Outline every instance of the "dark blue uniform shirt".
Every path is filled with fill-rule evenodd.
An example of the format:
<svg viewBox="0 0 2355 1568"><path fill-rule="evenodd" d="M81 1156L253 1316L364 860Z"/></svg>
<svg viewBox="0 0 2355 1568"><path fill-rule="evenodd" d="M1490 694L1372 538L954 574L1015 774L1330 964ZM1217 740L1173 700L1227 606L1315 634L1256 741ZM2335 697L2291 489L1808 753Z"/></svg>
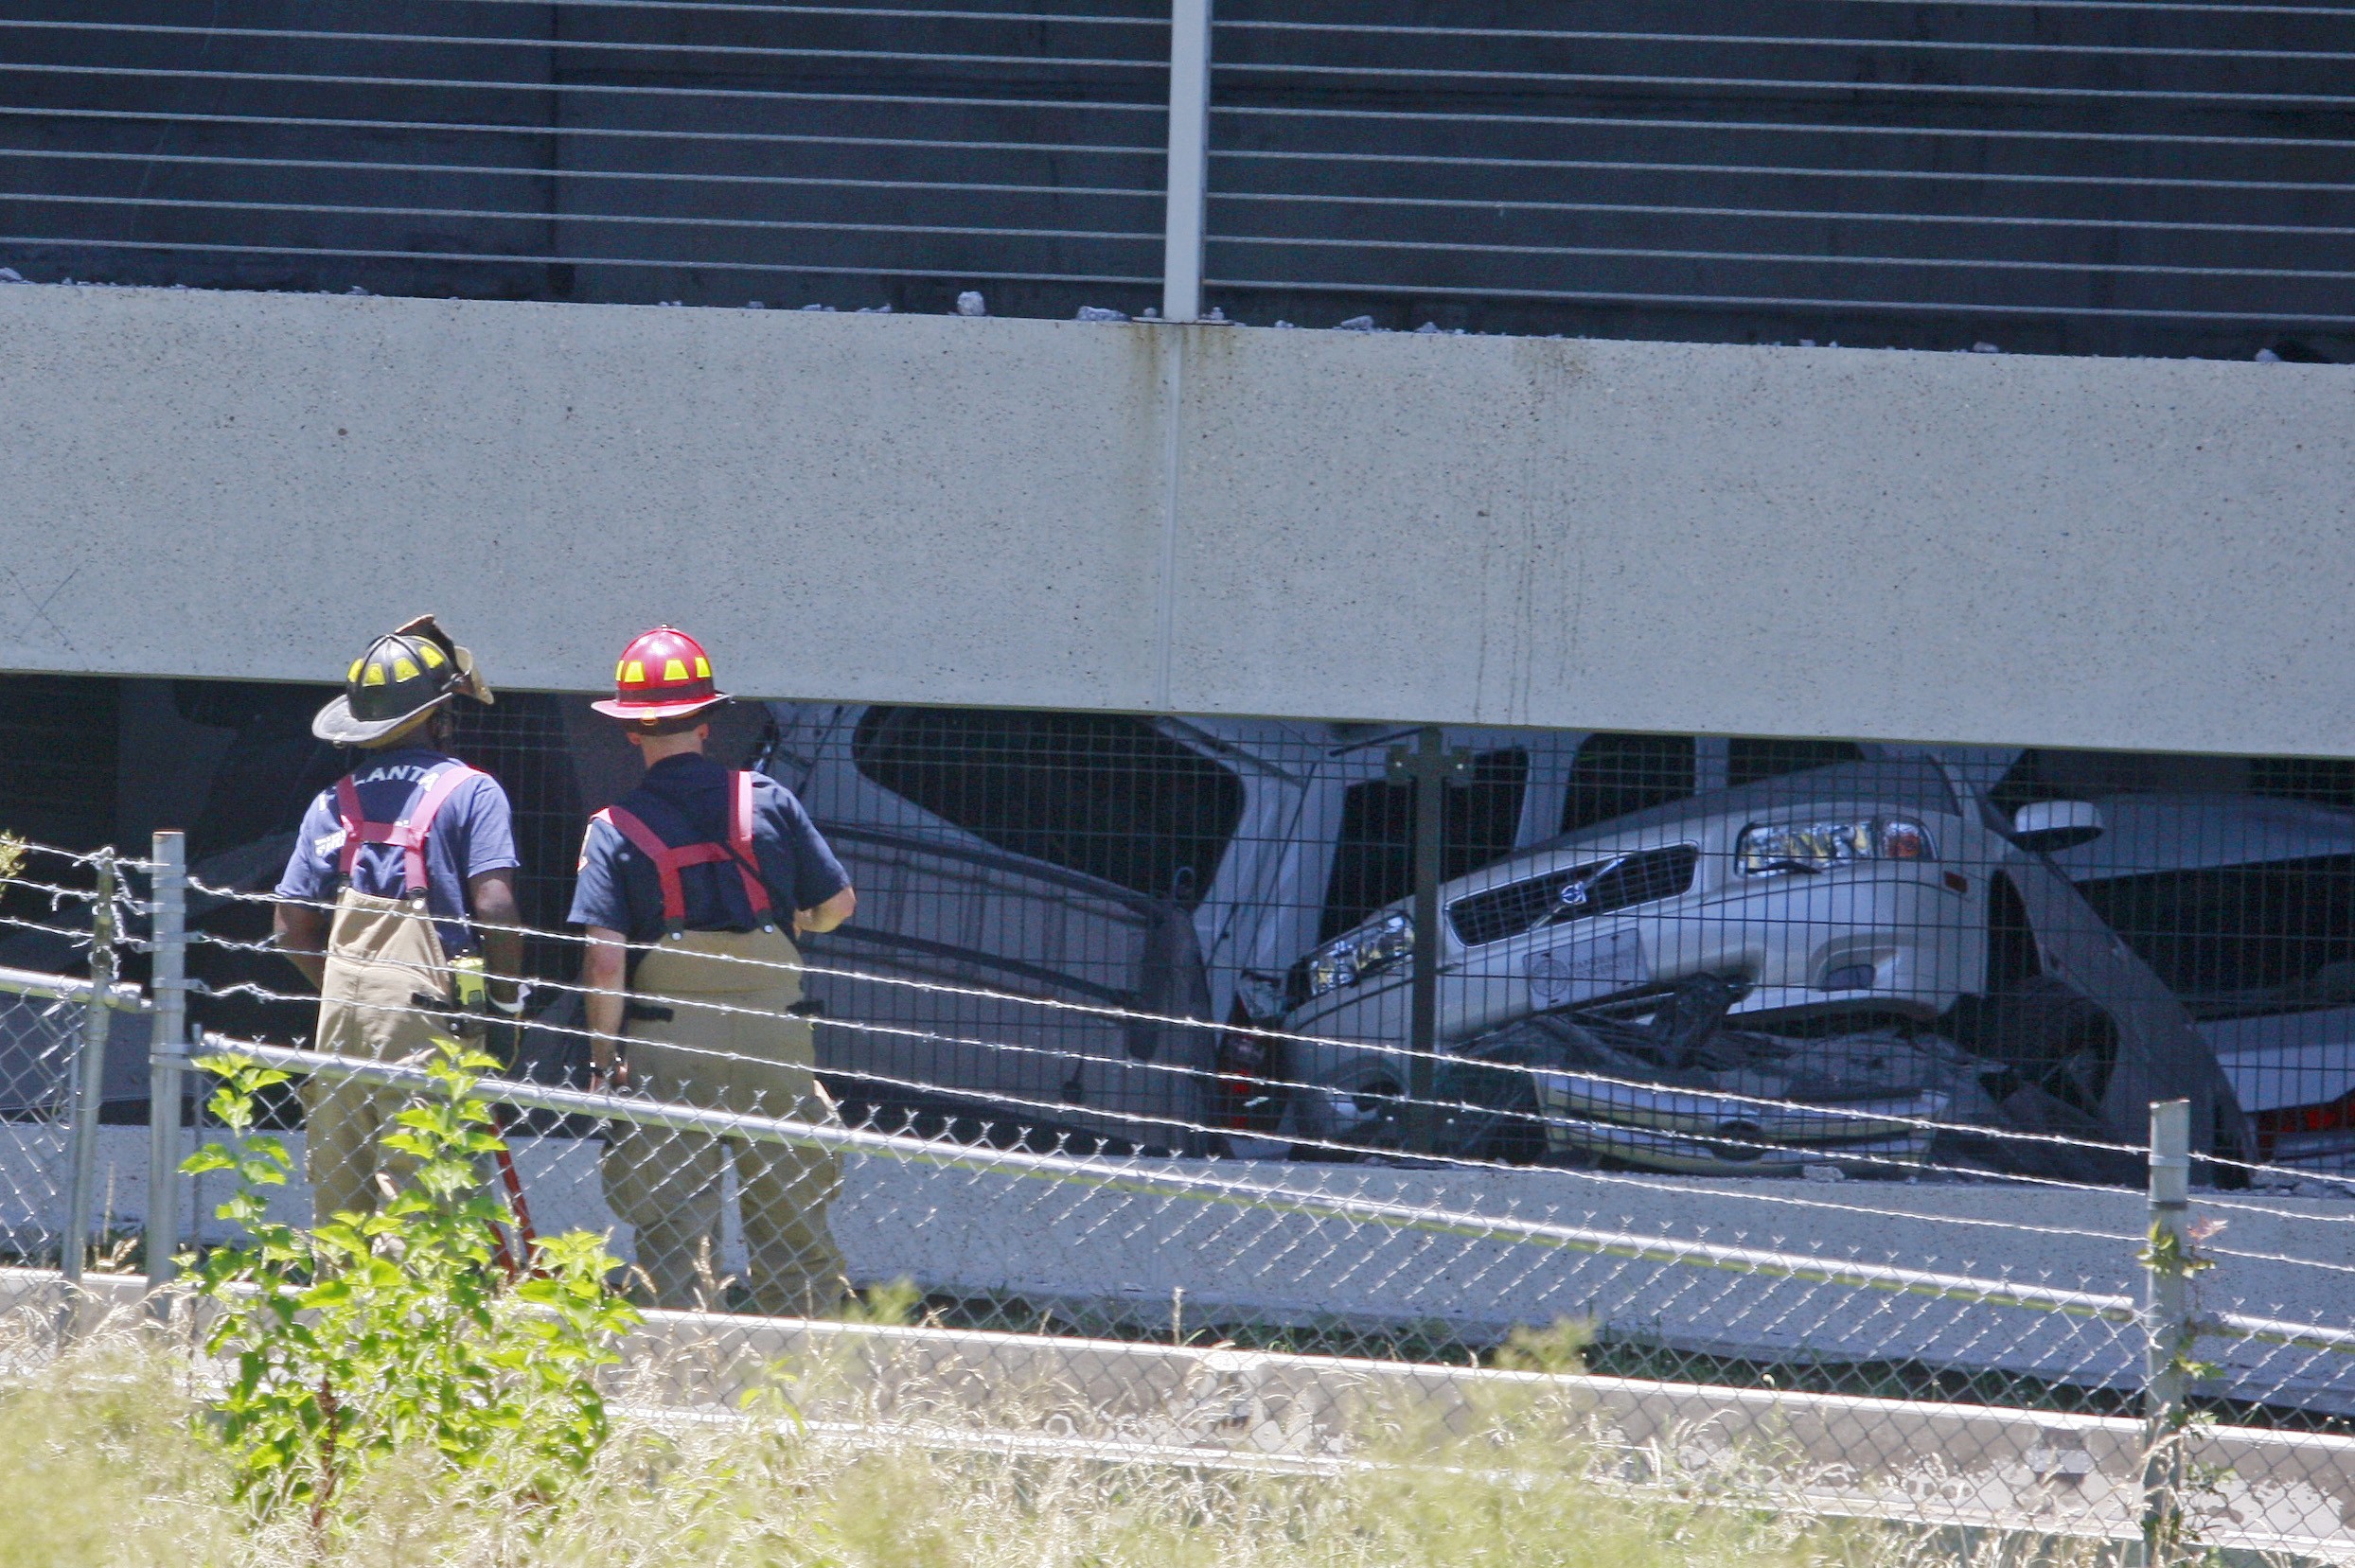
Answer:
<svg viewBox="0 0 2355 1568"><path fill-rule="evenodd" d="M466 883L478 874L519 866L508 800L495 779L481 773L458 785L442 803L430 829L427 843L428 903L448 956L469 951L475 945L467 919ZM331 903L338 890L340 852L345 839L332 785L314 799L305 814L288 866L275 890L283 898ZM453 759L423 747L400 747L380 752L362 753L353 775L364 818L382 824L396 822L416 795L419 781L434 767ZM357 892L398 900L405 894L405 855L391 845L366 845L356 858L350 884Z"/></svg>
<svg viewBox="0 0 2355 1568"><path fill-rule="evenodd" d="M816 907L849 886L849 878L795 795L766 775L753 776L753 841L760 874L771 899L773 924L789 933L792 911ZM632 943L655 943L665 933L660 880L654 864L610 824L593 820L585 837L570 917L573 923L621 931ZM649 768L640 787L618 802L674 848L703 842L727 843L733 780L732 772L700 754L685 753L665 758ZM740 874L734 861L687 867L681 872L687 929L745 931L757 926Z"/></svg>

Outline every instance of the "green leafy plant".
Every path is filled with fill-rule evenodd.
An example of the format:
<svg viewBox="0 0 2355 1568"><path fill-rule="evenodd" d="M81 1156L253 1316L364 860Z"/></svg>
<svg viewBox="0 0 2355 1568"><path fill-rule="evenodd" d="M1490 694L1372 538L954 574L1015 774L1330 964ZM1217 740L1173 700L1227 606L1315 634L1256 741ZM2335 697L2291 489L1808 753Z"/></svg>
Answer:
<svg viewBox="0 0 2355 1568"><path fill-rule="evenodd" d="M1593 1323L1561 1317L1547 1329L1517 1327L1495 1354L1494 1364L1498 1369L1553 1374L1581 1374L1587 1370L1585 1353L1596 1340Z"/></svg>
<svg viewBox="0 0 2355 1568"><path fill-rule="evenodd" d="M205 1063L221 1080L209 1105L231 1137L203 1148L182 1167L190 1173L232 1172L236 1189L216 1212L241 1227L247 1242L190 1261L200 1289L219 1309L207 1347L233 1365L215 1413L218 1436L237 1466L239 1496L267 1514L288 1506L307 1508L315 1533L371 1469L394 1457L445 1471L453 1485L514 1501L545 1501L587 1470L609 1432L598 1370L618 1361L618 1342L639 1317L607 1284L615 1264L597 1237L579 1231L537 1242L526 1273L503 1267L498 1236L513 1218L484 1172L502 1145L474 1088L494 1061L446 1039L427 1066L433 1087L400 1110L385 1142L411 1168L373 1213L345 1213L310 1231L269 1217L269 1193L287 1185L291 1160L283 1142L256 1130L256 1097L289 1075L234 1056Z"/></svg>
<svg viewBox="0 0 2355 1568"><path fill-rule="evenodd" d="M23 872L27 851L26 841L19 836L0 831L0 883L4 883L20 875Z"/></svg>
<svg viewBox="0 0 2355 1568"><path fill-rule="evenodd" d="M2146 1435L2144 1547L2153 1561L2175 1563L2200 1555L2188 1500L2201 1496L2212 1505L2221 1501L2221 1489L2187 1459L2194 1439L2213 1424L2213 1415L2179 1398L2164 1412L2148 1416ZM2223 1227L2223 1221L2210 1220L2189 1227L2187 1234L2156 1220L2150 1225L2147 1247L2136 1257L2152 1274L2189 1282L2216 1265L2214 1259L2197 1250ZM2168 1367L2180 1378L2179 1388L2221 1375L2221 1366L2199 1359L2195 1349L2204 1330L2198 1315L2192 1313L2172 1328L2161 1348Z"/></svg>

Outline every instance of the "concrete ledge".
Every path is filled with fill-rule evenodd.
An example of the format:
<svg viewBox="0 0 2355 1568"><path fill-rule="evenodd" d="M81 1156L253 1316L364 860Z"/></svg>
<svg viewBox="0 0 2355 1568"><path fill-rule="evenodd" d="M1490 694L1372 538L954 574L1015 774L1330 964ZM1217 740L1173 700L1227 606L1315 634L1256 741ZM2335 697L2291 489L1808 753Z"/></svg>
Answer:
<svg viewBox="0 0 2355 1568"><path fill-rule="evenodd" d="M0 406L9 409L10 462L0 466L0 668L323 680L344 668L360 635L421 608L409 577L352 566L394 555L431 562L434 606L484 657L493 682L568 691L596 687L626 636L661 618L691 623L747 695L2258 752L2355 754L2355 368L1742 347L22 286L0 289Z"/></svg>

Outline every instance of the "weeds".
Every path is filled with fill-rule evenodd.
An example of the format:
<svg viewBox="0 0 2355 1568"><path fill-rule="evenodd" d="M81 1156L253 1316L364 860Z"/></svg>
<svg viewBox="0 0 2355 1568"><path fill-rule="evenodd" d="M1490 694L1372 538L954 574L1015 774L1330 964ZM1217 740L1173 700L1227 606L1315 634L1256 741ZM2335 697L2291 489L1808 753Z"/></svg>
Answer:
<svg viewBox="0 0 2355 1568"><path fill-rule="evenodd" d="M1013 1455L1000 1451L831 1436L790 1420L668 1422L622 1418L589 1465L527 1511L487 1500L427 1453L406 1449L356 1477L337 1529L314 1537L296 1509L257 1515L222 1506L235 1480L230 1458L198 1431L202 1403L174 1376L186 1364L123 1336L82 1350L0 1394L0 1462L17 1489L19 1523L0 1535L0 1568L275 1568L293 1562L323 1568L1963 1568L2064 1564L2088 1555L2069 1546L1977 1546L1743 1506L1704 1488L1636 1493L1595 1473L1608 1454L1564 1439L1559 1412L1539 1397L1495 1412L1489 1429L1439 1436L1405 1422L1368 1435L1368 1463L1330 1476Z"/></svg>
<svg viewBox="0 0 2355 1568"><path fill-rule="evenodd" d="M235 1172L238 1188L218 1213L242 1227L250 1242L190 1260L199 1291L219 1308L206 1348L229 1362L228 1384L217 1402L218 1438L233 1460L235 1493L262 1514L296 1506L314 1533L324 1532L357 1485L383 1468L463 1492L522 1504L542 1503L589 1469L609 1432L598 1370L618 1361L618 1340L638 1318L606 1285L615 1264L597 1237L576 1233L538 1242L528 1274L513 1276L499 1264L500 1233L513 1219L482 1172L501 1145L473 1089L491 1060L446 1040L427 1066L434 1090L400 1109L385 1145L415 1169L372 1213L345 1213L310 1231L268 1219L267 1190L288 1184L288 1154L279 1139L256 1130L256 1096L288 1077L235 1057L204 1064L221 1079L209 1106L231 1138L198 1151L185 1171Z"/></svg>
<svg viewBox="0 0 2355 1568"><path fill-rule="evenodd" d="M894 1334L852 1335L806 1366L777 1366L736 1411L684 1412L661 1398L678 1368L644 1367L636 1418L613 1418L599 1384L633 1315L607 1289L613 1262L589 1236L542 1244L534 1274L513 1278L498 1266L492 1228L507 1219L479 1171L496 1142L473 1093L484 1062L451 1044L432 1066L434 1090L401 1112L395 1146L416 1168L381 1208L307 1232L268 1221L263 1199L288 1179L286 1150L257 1125L256 1099L284 1078L249 1063L224 1062L211 1109L231 1135L191 1163L239 1177L223 1213L252 1239L200 1266L223 1386L201 1387L196 1364L156 1337L119 1330L83 1340L0 1390L0 1466L17 1489L19 1524L0 1536L0 1568L2052 1568L2097 1555L2067 1543L1972 1541L1816 1519L1803 1508L1762 1504L1780 1489L1733 1462L1689 1470L1676 1438L1636 1451L1611 1442L1564 1378L1485 1379L1467 1408L1354 1406L1345 1445L1287 1449L1277 1420L1266 1463L1247 1446L1184 1462L1124 1460L1083 1441L1025 1449L990 1438L1013 1431L1054 1433L1049 1409L1088 1396L1047 1376L1036 1389L992 1378L977 1406L976 1369ZM1531 1373L1576 1371L1590 1348L1586 1325L1567 1321L1516 1336L1496 1360ZM869 1328L908 1322L925 1304L904 1281L872 1291L847 1315ZM1206 1360L1199 1403L1227 1419L1236 1399ZM1153 1439L1131 1411L1105 1425Z"/></svg>

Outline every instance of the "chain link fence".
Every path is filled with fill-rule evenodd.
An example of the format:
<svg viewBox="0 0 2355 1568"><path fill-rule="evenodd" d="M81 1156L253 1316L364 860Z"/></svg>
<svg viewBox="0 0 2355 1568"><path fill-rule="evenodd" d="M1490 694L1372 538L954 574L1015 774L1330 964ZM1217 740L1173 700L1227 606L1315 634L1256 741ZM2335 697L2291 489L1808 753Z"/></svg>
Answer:
<svg viewBox="0 0 2355 1568"><path fill-rule="evenodd" d="M127 1257L143 1206L133 1187L145 1174L122 1136L107 1136L108 1064L146 1066L150 1003L140 987L116 983L119 921L134 907L116 880L125 864L111 855L80 856L35 845L21 849L27 862L0 879L0 890L10 895L0 925L69 943L80 950L87 973L80 977L0 966L0 1264L59 1270L69 1279L80 1277L88 1262L116 1262Z"/></svg>
<svg viewBox="0 0 2355 1568"><path fill-rule="evenodd" d="M2171 1106L2148 1145L1989 1121L1971 1136L2043 1158L1951 1163L1942 1107L1791 1098L1502 1060L1482 1068L1531 1084L1536 1101L1500 1104L1453 1050L1420 1052L1409 1018L1388 1044L1151 1005L1138 988L1039 995L811 946L798 963L738 958L745 984L669 1004L725 1023L726 1047L680 1030L667 1065L620 1087L579 1083L584 990L550 957L527 1023L510 1028L434 1002L450 977L422 970L394 1013L489 1047L509 1156L485 1174L509 1195L519 1255L535 1228L608 1234L642 1296L705 1312L827 1313L845 1287L912 1284L925 1329L860 1349L868 1401L904 1355L965 1371L921 1387L933 1421L985 1427L1015 1407L971 1396L1015 1366L1066 1368L1039 1440L1210 1448L1286 1464L1350 1463L1352 1425L1390 1398L1468 1411L1528 1368L1575 1369L1598 1438L1627 1471L1718 1467L1797 1505L1939 1525L1959 1522L2123 1539L2160 1510L2204 1539L2342 1557L2355 1553L2355 1331L2339 1300L2354 1211L2327 1170L2267 1163ZM0 1163L15 1260L65 1272L129 1265L114 1221L140 1213L159 1283L174 1251L230 1240L212 1193L170 1173L205 1130L197 1061L239 1053L290 1072L298 1087L269 1109L313 1179L399 1180L353 1105L389 1114L424 1084L416 1061L364 1061L182 1021L190 948L239 959L200 998L299 1012L316 1003L270 974L267 942L184 925L192 904L259 906L268 896L180 876L176 837L146 862L78 859L75 877L15 884L53 901L47 927L86 943L99 981L53 975L0 974L17 1094ZM1237 1121L1235 1042L1406 1059L1378 1136L1325 1136L1295 1120L1270 1147ZM1608 1159L1526 1164L1494 1136L1500 1110L1545 1139L1673 1125L1705 1099L1712 1165L1696 1173ZM709 1394L770 1328L711 1315L665 1320ZM806 1044L817 1033L874 1046L858 1075L778 1076ZM874 929L898 935L884 849L845 836L879 905ZM1728 1179L1723 1163L1800 1146L1799 1180ZM1108 903L1135 929L1107 960L1142 970L1155 944L1152 908ZM148 1085L149 1126L105 1124L115 1083ZM1290 1103L1330 1085L1275 1068L1248 1083ZM1123 1094L1071 1096L1062 1086L1090 1061ZM534 928L536 951L570 954L577 936ZM287 1218L310 1217L311 1186L279 1194ZM1097 879L1177 879L1161 865ZM1653 999L1673 1028L1683 992ZM2114 1178L2149 1169L2147 1194ZM116 1031L138 1036L131 1074Z"/></svg>

